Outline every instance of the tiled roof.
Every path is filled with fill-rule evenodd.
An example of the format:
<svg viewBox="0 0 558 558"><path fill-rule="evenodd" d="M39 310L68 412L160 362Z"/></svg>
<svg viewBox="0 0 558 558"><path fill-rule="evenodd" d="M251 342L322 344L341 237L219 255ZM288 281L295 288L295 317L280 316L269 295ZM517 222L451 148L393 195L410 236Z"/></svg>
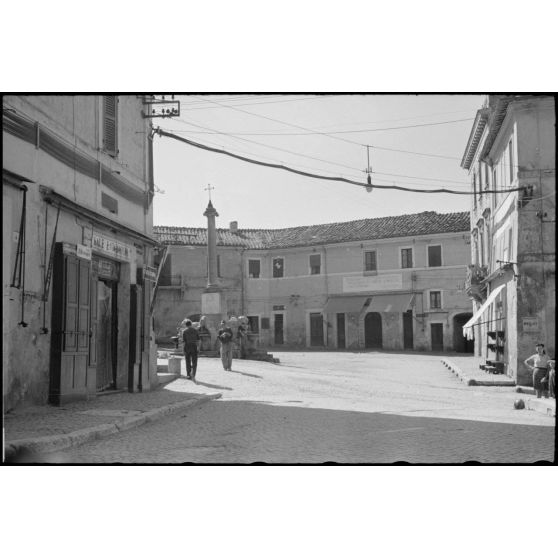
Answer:
<svg viewBox="0 0 558 558"><path fill-rule="evenodd" d="M228 229L217 229L217 245L222 246L241 247L249 249L274 249L318 245L389 238L470 231L470 220L468 212L450 213L439 213L429 211L420 213L336 223L295 227L282 229L240 229L236 232L232 232ZM186 245L193 246L207 244L206 228L153 226L153 234L161 244Z"/></svg>

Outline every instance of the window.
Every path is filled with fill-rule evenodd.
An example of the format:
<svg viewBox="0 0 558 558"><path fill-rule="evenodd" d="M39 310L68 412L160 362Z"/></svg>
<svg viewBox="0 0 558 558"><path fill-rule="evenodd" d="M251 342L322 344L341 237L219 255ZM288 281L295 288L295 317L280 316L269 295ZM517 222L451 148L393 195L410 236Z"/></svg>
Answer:
<svg viewBox="0 0 558 558"><path fill-rule="evenodd" d="M101 205L110 212L114 214L118 214L118 203L116 199L108 195L102 191L101 196Z"/></svg>
<svg viewBox="0 0 558 558"><path fill-rule="evenodd" d="M249 278L253 278L256 279L260 277L260 260L248 260L248 264Z"/></svg>
<svg viewBox="0 0 558 558"><path fill-rule="evenodd" d="M365 271L376 271L377 269L376 251L367 251L364 253L365 257Z"/></svg>
<svg viewBox="0 0 558 558"><path fill-rule="evenodd" d="M441 309L442 307L441 295L441 291L430 291L430 309Z"/></svg>
<svg viewBox="0 0 558 558"><path fill-rule="evenodd" d="M117 133L118 127L118 96L105 95L103 98L103 150L112 156L116 156L118 153L118 137Z"/></svg>
<svg viewBox="0 0 558 558"><path fill-rule="evenodd" d="M312 254L309 259L310 267L310 273L311 275L320 274L321 272L321 255L319 254Z"/></svg>
<svg viewBox="0 0 558 558"><path fill-rule="evenodd" d="M441 252L441 245L435 246L428 246L428 267L438 267L442 265Z"/></svg>
<svg viewBox="0 0 558 558"><path fill-rule="evenodd" d="M404 268L411 268L413 267L413 263L412 248L402 248L401 251L401 267Z"/></svg>
<svg viewBox="0 0 558 558"><path fill-rule="evenodd" d="M508 152L509 170L510 184L513 183L514 175L514 168L513 149L512 140L510 139L508 146Z"/></svg>
<svg viewBox="0 0 558 558"><path fill-rule="evenodd" d="M273 277L276 278L282 278L284 275L284 259L282 258L273 258Z"/></svg>
<svg viewBox="0 0 558 558"><path fill-rule="evenodd" d="M474 173L473 176L472 184L473 188L473 201L475 206L476 206L477 198L477 182L476 173Z"/></svg>
<svg viewBox="0 0 558 558"><path fill-rule="evenodd" d="M485 176L485 181L484 179L485 185L485 189L489 189L489 166L486 164L484 164Z"/></svg>
<svg viewBox="0 0 558 558"><path fill-rule="evenodd" d="M217 260L217 277L221 277L220 262L220 256L219 254L216 256Z"/></svg>
<svg viewBox="0 0 558 558"><path fill-rule="evenodd" d="M248 316L248 321L249 331L252 333L259 333L259 316Z"/></svg>

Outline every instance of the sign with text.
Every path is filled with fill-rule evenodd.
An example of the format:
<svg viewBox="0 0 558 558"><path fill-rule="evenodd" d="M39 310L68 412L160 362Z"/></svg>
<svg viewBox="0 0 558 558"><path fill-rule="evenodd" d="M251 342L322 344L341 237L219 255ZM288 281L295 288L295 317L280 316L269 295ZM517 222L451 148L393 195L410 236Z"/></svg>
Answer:
<svg viewBox="0 0 558 558"><path fill-rule="evenodd" d="M343 277L343 292L345 293L369 291L388 291L399 290L403 288L401 274L390 274L388 275L364 276L355 276Z"/></svg>
<svg viewBox="0 0 558 558"><path fill-rule="evenodd" d="M155 282L156 280L157 272L156 268L149 266L144 266L143 269L143 276L145 281L150 281Z"/></svg>
<svg viewBox="0 0 558 558"><path fill-rule="evenodd" d="M523 327L523 331L526 332L538 332L540 329L539 325L539 321L537 317L523 317L522 321Z"/></svg>
<svg viewBox="0 0 558 558"><path fill-rule="evenodd" d="M90 247L81 244L77 244L77 256L83 259L89 260L89 262L92 258L92 252Z"/></svg>
<svg viewBox="0 0 558 558"><path fill-rule="evenodd" d="M92 238L92 249L120 260L129 261L132 259L132 248L124 243L115 240L101 235L97 233L93 233Z"/></svg>

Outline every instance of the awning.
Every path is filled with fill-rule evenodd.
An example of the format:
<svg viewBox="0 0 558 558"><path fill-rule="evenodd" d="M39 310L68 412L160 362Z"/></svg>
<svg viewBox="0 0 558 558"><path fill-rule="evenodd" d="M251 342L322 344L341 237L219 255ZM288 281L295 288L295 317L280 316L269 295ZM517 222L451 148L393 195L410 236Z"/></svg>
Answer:
<svg viewBox="0 0 558 558"><path fill-rule="evenodd" d="M396 294L374 295L370 304L367 309L368 312L395 312L400 313L405 312L411 308L411 303L414 295L409 293L404 294Z"/></svg>
<svg viewBox="0 0 558 558"><path fill-rule="evenodd" d="M325 313L349 313L360 312L363 308L364 304L369 297L370 296L333 296L328 299L323 311Z"/></svg>
<svg viewBox="0 0 558 558"><path fill-rule="evenodd" d="M463 327L463 335L468 338L470 338L473 325L477 322L487 309L494 301L497 296L506 285L505 284L499 286L490 293L486 300L477 311L473 316Z"/></svg>

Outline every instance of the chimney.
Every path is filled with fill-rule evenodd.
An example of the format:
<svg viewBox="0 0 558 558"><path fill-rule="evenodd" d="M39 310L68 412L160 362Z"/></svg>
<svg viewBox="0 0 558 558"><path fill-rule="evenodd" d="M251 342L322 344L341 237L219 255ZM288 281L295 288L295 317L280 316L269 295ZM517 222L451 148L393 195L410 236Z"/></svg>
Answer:
<svg viewBox="0 0 558 558"><path fill-rule="evenodd" d="M230 224L230 231L231 233L235 233L238 232L238 222L236 221L231 221Z"/></svg>

